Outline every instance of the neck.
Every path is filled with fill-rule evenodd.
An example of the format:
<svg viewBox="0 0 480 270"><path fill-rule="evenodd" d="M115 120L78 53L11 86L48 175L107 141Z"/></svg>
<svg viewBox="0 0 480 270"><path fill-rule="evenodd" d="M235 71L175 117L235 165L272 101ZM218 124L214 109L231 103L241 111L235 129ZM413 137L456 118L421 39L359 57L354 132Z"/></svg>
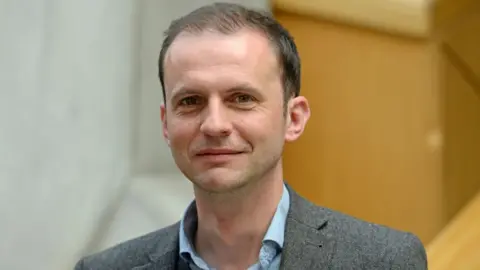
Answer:
<svg viewBox="0 0 480 270"><path fill-rule="evenodd" d="M270 174L261 179L247 185L232 193L209 195L195 187L195 193L198 215L198 225L196 237L196 247L201 257L214 267L224 269L245 269L257 262L263 238L270 224L282 195L283 189L283 182L281 166L279 164L278 168L274 168Z"/></svg>

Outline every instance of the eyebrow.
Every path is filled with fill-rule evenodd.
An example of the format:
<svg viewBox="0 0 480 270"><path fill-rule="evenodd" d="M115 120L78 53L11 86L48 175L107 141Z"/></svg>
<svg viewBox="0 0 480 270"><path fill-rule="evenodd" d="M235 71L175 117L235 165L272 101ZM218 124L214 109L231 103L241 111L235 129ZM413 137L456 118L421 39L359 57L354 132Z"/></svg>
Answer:
<svg viewBox="0 0 480 270"><path fill-rule="evenodd" d="M244 92L249 93L256 96L264 96L260 93L262 92L257 88L247 83L243 83L241 84L235 85L234 87L230 88L226 91L227 93L238 92Z"/></svg>

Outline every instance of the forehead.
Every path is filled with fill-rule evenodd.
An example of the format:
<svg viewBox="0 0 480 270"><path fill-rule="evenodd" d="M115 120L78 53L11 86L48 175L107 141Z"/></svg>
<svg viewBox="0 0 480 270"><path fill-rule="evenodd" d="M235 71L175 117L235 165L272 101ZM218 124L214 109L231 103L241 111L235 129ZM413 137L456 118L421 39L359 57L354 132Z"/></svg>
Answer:
<svg viewBox="0 0 480 270"><path fill-rule="evenodd" d="M262 34L255 31L245 29L229 35L211 31L205 31L201 33L181 33L172 44L167 52L164 63L165 71L165 83L167 89L171 89L173 85L176 81L200 76L205 77L212 76L218 78L228 73L232 76L235 72L240 77L248 77L248 79L259 78L266 78L279 75L279 68L276 53L268 39Z"/></svg>

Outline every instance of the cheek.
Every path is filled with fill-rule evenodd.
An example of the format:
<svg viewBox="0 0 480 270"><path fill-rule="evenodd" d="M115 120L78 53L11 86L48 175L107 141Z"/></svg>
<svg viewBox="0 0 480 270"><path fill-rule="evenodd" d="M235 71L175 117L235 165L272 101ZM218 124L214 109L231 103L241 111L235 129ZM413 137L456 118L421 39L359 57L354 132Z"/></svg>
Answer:
<svg viewBox="0 0 480 270"><path fill-rule="evenodd" d="M239 122L238 129L241 136L246 140L255 145L259 143L264 144L270 144L270 142L277 141L277 139L283 140L285 133L285 124L282 115L274 116L270 114L263 114L261 115L251 116Z"/></svg>
<svg viewBox="0 0 480 270"><path fill-rule="evenodd" d="M174 149L172 150L177 150L185 148L189 143L195 135L195 125L185 123L187 122L185 121L176 121L178 122L172 121L169 127L169 137L172 149L173 147Z"/></svg>

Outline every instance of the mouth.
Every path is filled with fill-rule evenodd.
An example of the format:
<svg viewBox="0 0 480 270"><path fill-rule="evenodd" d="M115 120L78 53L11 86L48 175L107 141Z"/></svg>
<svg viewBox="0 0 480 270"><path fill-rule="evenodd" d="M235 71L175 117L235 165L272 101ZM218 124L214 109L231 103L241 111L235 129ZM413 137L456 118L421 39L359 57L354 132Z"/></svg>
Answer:
<svg viewBox="0 0 480 270"><path fill-rule="evenodd" d="M220 148L216 149L212 148L213 149L205 149L200 151L196 153L196 156L221 156L236 155L244 153L242 152L244 151L239 151L237 150Z"/></svg>

